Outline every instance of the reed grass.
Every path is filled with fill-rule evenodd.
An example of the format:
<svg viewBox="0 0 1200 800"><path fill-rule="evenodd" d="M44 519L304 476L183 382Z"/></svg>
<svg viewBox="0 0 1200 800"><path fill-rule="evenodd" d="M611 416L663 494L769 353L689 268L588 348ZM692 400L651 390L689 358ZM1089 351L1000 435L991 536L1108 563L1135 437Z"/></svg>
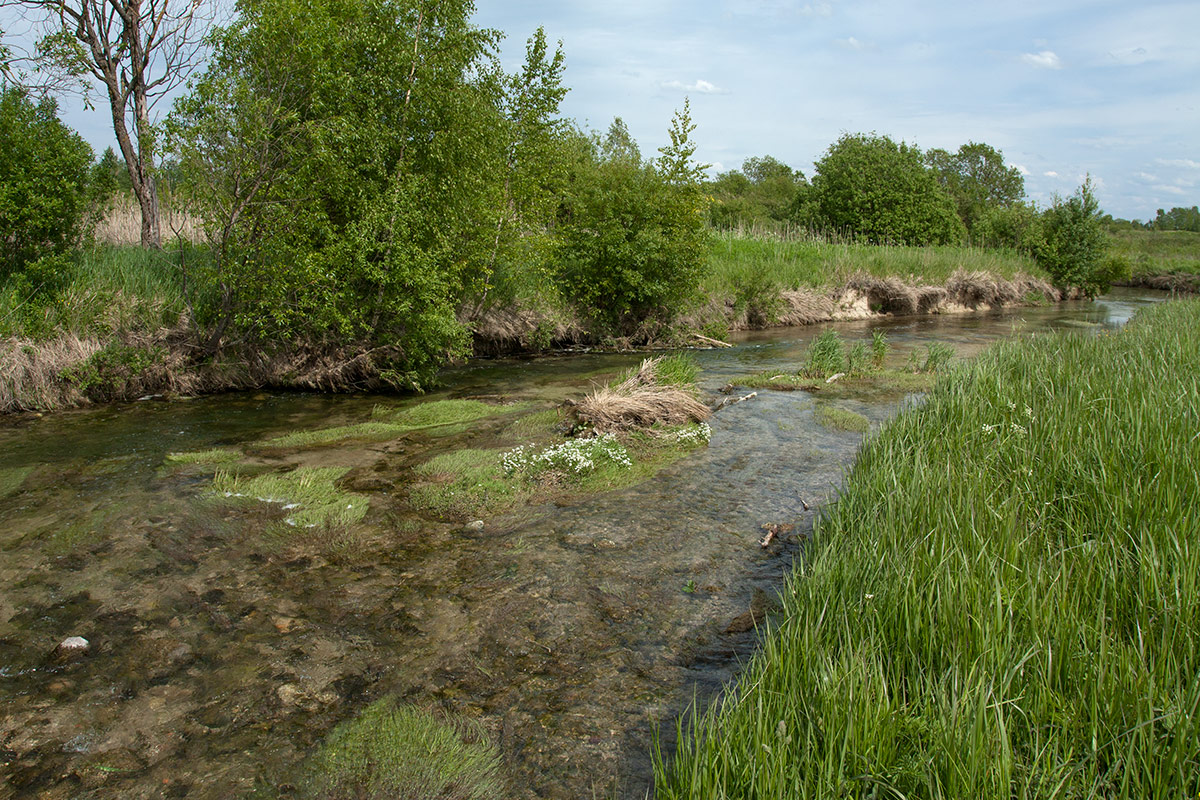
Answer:
<svg viewBox="0 0 1200 800"><path fill-rule="evenodd" d="M657 752L657 798L775 797L978 798L1186 798L1200 792L1200 520L1200 489L1200 302L1186 301L1146 309L1116 335L1057 334L1003 343L938 381L925 404L900 416L864 446L839 498L818 520L810 556L785 586L782 618L729 695L684 733L670 763Z"/></svg>

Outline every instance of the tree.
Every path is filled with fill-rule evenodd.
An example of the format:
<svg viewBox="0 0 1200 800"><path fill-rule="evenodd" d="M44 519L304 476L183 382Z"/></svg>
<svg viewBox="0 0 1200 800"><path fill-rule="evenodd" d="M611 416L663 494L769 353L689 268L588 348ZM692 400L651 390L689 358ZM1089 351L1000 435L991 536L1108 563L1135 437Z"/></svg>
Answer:
<svg viewBox="0 0 1200 800"><path fill-rule="evenodd" d="M184 82L197 61L202 41L204 16L202 0L1 0L4 6L21 7L40 15L41 36L32 62L37 68L36 77L50 78L43 86L62 91L75 90L89 97L92 81L101 85L108 101L114 131L142 214L141 239L143 246L160 248L162 240L155 172L158 145L151 112L156 101Z"/></svg>
<svg viewBox="0 0 1200 800"><path fill-rule="evenodd" d="M615 122L605 141L592 140L576 168L577 173L569 183L557 232L560 242L555 278L561 290L580 310L618 335L632 335L646 321L668 322L695 289L703 269L707 235L699 179L704 167L693 160L695 146L690 136L694 128L687 105L673 117L669 145L661 149L659 159L643 164L631 139L612 148L613 132L625 128Z"/></svg>
<svg viewBox="0 0 1200 800"><path fill-rule="evenodd" d="M1065 199L1056 196L1051 206L1043 212L1041 220L1041 239L1034 244L1033 251L1039 266L1046 270L1060 287L1075 287L1089 295L1099 294L1109 287L1112 277L1106 271L1105 256L1107 241L1093 187L1089 176L1072 196Z"/></svg>
<svg viewBox="0 0 1200 800"><path fill-rule="evenodd" d="M265 345L353 345L371 355L362 362L394 385L411 387L426 384L448 354L464 351L467 333L455 316L463 296L483 289L501 205L506 125L501 113L502 75L495 67L496 32L471 25L472 2L464 0L243 0L237 22L215 32L213 62L177 107L170 124L172 146L212 236L218 299L207 350L217 352L232 329Z"/></svg>
<svg viewBox="0 0 1200 800"><path fill-rule="evenodd" d="M744 159L741 169L722 173L708 185L714 201L709 212L712 223L721 229L777 223L787 221L791 215L798 193L808 185L803 174L770 155Z"/></svg>
<svg viewBox="0 0 1200 800"><path fill-rule="evenodd" d="M942 149L931 149L925 154L926 162L934 172L939 182L954 200L959 216L969 231L973 231L976 222L986 209L998 207L1007 207L1021 202L1024 197L1024 179L1017 167L1005 167L1002 153L983 143L970 142L964 145L954 154Z"/></svg>
<svg viewBox="0 0 1200 800"><path fill-rule="evenodd" d="M23 89L9 88L0 93L0 139L4 144L0 151L0 284L16 278L23 294L52 289L62 278L68 266L69 255L85 232L90 199L91 147L58 119L56 105L52 99L44 99L35 104Z"/></svg>
<svg viewBox="0 0 1200 800"><path fill-rule="evenodd" d="M884 243L918 245L956 243L964 238L965 230L951 199L925 164L921 151L917 148L876 134L845 134L831 146L819 162L806 201L810 203L817 223L872 243Z"/></svg>
<svg viewBox="0 0 1200 800"><path fill-rule="evenodd" d="M1159 208L1152 226L1157 230L1175 230L1200 232L1200 207L1194 206L1190 208L1174 207L1168 213Z"/></svg>

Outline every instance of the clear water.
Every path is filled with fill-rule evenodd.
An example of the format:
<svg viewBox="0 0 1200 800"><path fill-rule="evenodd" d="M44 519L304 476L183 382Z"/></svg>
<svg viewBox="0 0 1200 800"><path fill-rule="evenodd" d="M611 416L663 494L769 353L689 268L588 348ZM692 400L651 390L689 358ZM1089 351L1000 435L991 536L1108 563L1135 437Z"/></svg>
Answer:
<svg viewBox="0 0 1200 800"><path fill-rule="evenodd" d="M714 416L712 443L638 485L591 498L536 507L489 520L480 533L414 516L405 503L408 469L439 451L487 442L495 423L484 421L448 439L409 434L395 441L260 456L264 463L351 466L350 482L371 497L371 513L337 544L306 533L279 536L276 510L217 503L203 495L207 474L165 466L166 453L236 445L289 431L366 421L375 403L419 403L426 399L255 393L164 403L148 402L0 422L0 468L22 468L28 475L0 503L0 798L228 798L255 792L286 795L298 765L331 728L375 699L389 695L477 718L501 746L516 797L643 797L650 788L651 733L661 723L668 750L674 722L695 698L702 704L735 674L756 641L750 622L768 612L820 503L831 500L862 436L823 429L812 417L816 399L804 393L761 393ZM1116 293L1097 302L982 314L836 324L849 341L868 338L873 327L885 328L898 363L930 341L946 342L964 356L1012 333L1122 325L1138 307L1162 296L1141 291ZM577 355L474 363L447 373L447 396L555 400L583 393L592 381L638 362L642 354ZM736 376L769 368L795 369L820 326L743 334L732 349L698 351L704 390L711 395ZM896 396L838 400L880 425L906 401ZM74 634L88 638L93 650L79 661L56 665L49 655L57 643ZM764 550L757 543L765 522L796 524L795 532Z"/></svg>

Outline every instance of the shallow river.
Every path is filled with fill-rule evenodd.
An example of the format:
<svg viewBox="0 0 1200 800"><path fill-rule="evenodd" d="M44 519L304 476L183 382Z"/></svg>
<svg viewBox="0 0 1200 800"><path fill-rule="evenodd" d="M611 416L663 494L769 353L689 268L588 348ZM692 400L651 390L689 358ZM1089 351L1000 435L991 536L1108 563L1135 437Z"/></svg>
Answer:
<svg viewBox="0 0 1200 800"><path fill-rule="evenodd" d="M488 520L481 531L419 517L407 509L405 483L413 465L451 448L488 446L499 424L485 420L447 437L412 432L393 441L336 445L258 458L263 464L351 467L345 482L371 499L364 521L332 542L302 531L280 536L278 509L216 502L205 490L213 471L177 469L165 462L167 453L244 444L282 433L366 421L377 404L404 407L431 399L262 393L136 404L0 421L0 533L0 798L110 798L286 796L299 764L333 727L386 695L478 719L501 749L517 797L643 797L651 787L650 746L656 725L668 732L693 699L702 704L734 675L755 644L754 622L767 614L820 504L831 499L862 438L824 428L814 421L815 397L803 393L761 392L714 415L712 442L638 485L577 501L546 504ZM1138 306L1162 299L1151 292L1123 292L1092 303L955 316L835 324L848 341L868 340L873 327L886 329L897 365L929 342L945 342L967 357L1003 335L1062 328L1085 332L1124 323ZM595 382L637 363L641 355L576 355L479 362L449 372L443 397L474 397L543 403L580 395ZM707 399L734 377L766 369L795 370L820 326L744 334L732 349L696 352ZM913 398L866 396L836 402L880 424ZM85 636L92 649L81 659L57 664L48 654L68 636ZM758 541L765 523L795 523L795 532L762 549Z"/></svg>

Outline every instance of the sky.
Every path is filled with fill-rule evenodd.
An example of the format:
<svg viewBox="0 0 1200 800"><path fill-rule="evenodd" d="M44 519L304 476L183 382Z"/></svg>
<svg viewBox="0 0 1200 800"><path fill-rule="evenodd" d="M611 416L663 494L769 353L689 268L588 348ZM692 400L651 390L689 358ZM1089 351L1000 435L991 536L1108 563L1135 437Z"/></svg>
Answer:
<svg viewBox="0 0 1200 800"><path fill-rule="evenodd" d="M504 31L501 59L510 72L521 66L526 38L541 25L551 41L561 40L566 59L564 114L587 128L603 131L620 115L647 156L665 144L672 114L690 97L699 157L714 173L738 168L747 157L771 155L812 176L814 163L844 133L877 132L921 147L953 150L970 141L989 143L1024 174L1028 198L1044 206L1056 195L1069 195L1090 175L1104 211L1118 217L1147 220L1159 209L1200 203L1200 2L1083 2L1079 0L936 0L904 3L869 0L477 0L476 24ZM91 112L67 99L62 116L100 151L112 143L109 114L102 105Z"/></svg>
<svg viewBox="0 0 1200 800"><path fill-rule="evenodd" d="M1127 219L1152 219L1157 209L1200 204L1200 2L1080 2L1068 0L877 2L870 0L608 0L602 2L477 0L477 23L505 31L502 59L511 71L520 66L527 37L541 24L550 40L561 40L567 61L565 115L602 132L616 115L624 119L646 155L666 143L672 112L690 98L699 158L717 171L737 169L747 157L771 155L812 176L814 163L844 133L875 132L922 147L954 150L971 140L992 145L1024 173L1028 198L1046 206L1055 194L1070 195L1090 174L1105 212Z"/></svg>

